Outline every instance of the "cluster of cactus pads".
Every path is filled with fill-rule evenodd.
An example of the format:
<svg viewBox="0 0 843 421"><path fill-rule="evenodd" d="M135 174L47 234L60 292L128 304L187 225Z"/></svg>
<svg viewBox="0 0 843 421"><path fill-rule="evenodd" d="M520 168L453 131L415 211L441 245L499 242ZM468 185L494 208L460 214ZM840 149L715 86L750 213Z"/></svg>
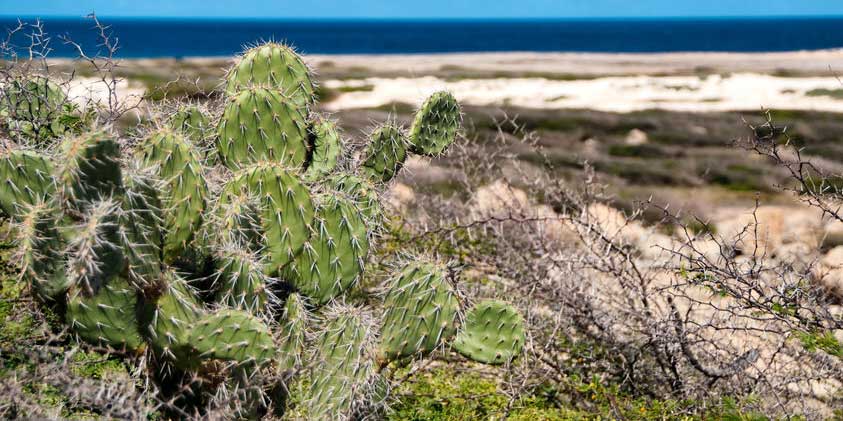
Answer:
<svg viewBox="0 0 843 421"><path fill-rule="evenodd" d="M41 77L4 90L6 126L27 127L0 155L0 209L13 222L22 277L44 303L62 309L66 323L77 336L88 343L152 357L158 369L197 373L222 362L242 375L262 370L308 374L297 398L300 412L313 419L342 419L361 407L359 403L386 396L389 368L450 346L474 361L492 364L507 363L518 355L525 342L523 319L512 306L496 301L480 302L464 313L465 298L458 294L454 278L444 265L424 258L415 258L384 283L382 293L356 304L351 292L366 274L368 259L383 221L379 195L412 153L433 156L443 153L456 137L461 121L460 106L449 92L434 93L420 108L409 131L392 122L373 130L367 146L349 154L333 121L316 113L312 73L296 53L284 45L269 42L246 51L228 72L223 109L216 114L194 105L181 106L138 138L123 139L109 127L69 132L51 113L66 106L66 96L59 86ZM37 127L37 138L24 139Z"/></svg>

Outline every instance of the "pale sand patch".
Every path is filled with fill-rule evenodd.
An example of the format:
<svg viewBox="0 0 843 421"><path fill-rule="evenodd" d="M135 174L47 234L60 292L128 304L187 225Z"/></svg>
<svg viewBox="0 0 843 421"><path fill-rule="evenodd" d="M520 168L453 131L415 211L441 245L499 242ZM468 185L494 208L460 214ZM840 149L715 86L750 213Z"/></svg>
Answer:
<svg viewBox="0 0 843 421"><path fill-rule="evenodd" d="M553 109L577 108L611 112L628 112L651 109L692 112L705 112L770 109L786 109L843 112L843 97L807 95L810 91L820 89L832 91L843 90L843 83L833 77L782 77L753 73L740 73L727 76L716 75L704 76L621 76L569 81L540 78L518 78L472 79L449 81L434 77L404 78L371 78L352 80L327 80L323 85L331 89L371 86L371 89L342 93L324 107L332 110L376 107L395 102L406 102L414 98L419 100L438 90L449 90L464 104L483 106L509 105L523 107Z"/></svg>
<svg viewBox="0 0 843 421"><path fill-rule="evenodd" d="M89 77L78 77L62 85L67 91L69 99L81 106L87 106L91 104L107 107L110 100L116 100L120 103L125 104L136 104L140 102L144 95L146 90L142 84L130 81L125 78L118 79L113 87L99 78ZM111 98L111 92L115 92L115 97Z"/></svg>
<svg viewBox="0 0 843 421"><path fill-rule="evenodd" d="M306 55L305 60L314 67L322 67L326 64L340 68L364 68L380 72L399 72L421 76L438 70L505 72L532 72L577 75L609 76L614 75L671 75L704 73L737 73L752 72L772 74L782 72L798 75L832 75L843 71L843 49L826 50L759 53L690 52L670 53L581 53L513 52L380 55Z"/></svg>

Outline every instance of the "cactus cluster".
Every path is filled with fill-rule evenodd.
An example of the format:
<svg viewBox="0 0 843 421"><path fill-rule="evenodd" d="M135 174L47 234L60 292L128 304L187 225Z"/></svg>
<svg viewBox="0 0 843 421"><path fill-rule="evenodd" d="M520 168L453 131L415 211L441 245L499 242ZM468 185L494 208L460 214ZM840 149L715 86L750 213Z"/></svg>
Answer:
<svg viewBox="0 0 843 421"><path fill-rule="evenodd" d="M313 420L349 417L372 392L383 397L388 383L383 376L393 367L452 345L467 358L494 365L512 360L525 344L522 317L506 304L482 303L470 311L460 328L463 301L451 272L443 265L420 257L386 281L383 297L370 297L355 305L352 291L364 276L383 219L379 194L412 152L432 156L443 153L455 138L461 121L459 104L445 91L431 96L418 111L409 134L394 120L372 131L368 145L356 154L343 150L343 140L335 122L315 112L314 85L309 68L291 48L271 42L246 51L228 72L223 109L216 119L199 105L183 106L151 127L140 139L123 139L106 129L62 133L57 146L35 147L20 141L0 154L0 173L5 181L0 191L0 210L13 221L18 240L21 275L45 304L62 308L67 325L83 341L139 354L148 353L160 369L202 373L211 363L228 362L233 383L258 370L280 370L288 381L301 371L310 373L309 384L301 389L300 410ZM43 117L57 92L46 83L47 102L23 104L30 110L15 109L14 118ZM19 96L14 86L6 98Z"/></svg>

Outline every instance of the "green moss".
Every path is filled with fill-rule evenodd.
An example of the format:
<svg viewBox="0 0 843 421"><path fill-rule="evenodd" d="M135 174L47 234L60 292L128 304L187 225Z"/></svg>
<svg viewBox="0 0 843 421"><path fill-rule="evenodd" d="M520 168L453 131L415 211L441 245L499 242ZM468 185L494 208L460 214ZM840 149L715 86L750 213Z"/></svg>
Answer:
<svg viewBox="0 0 843 421"><path fill-rule="evenodd" d="M686 400L635 398L623 395L616 386L605 385L596 380L586 383L576 383L576 377L572 378L576 396L563 396L552 386L541 386L511 402L509 397L502 392L498 381L475 374L455 373L454 367L444 367L417 375L394 391L395 402L389 415L389 420L440 421L486 420L553 421L606 420L622 419L632 421L679 420L712 420L757 421L769 419L751 410L757 401L751 397L739 400L731 398L705 402ZM562 404L563 400L571 403Z"/></svg>
<svg viewBox="0 0 843 421"><path fill-rule="evenodd" d="M474 374L457 374L445 369L439 369L418 375L411 380L401 385L395 393L399 401L394 405L387 419L394 420L439 420L457 421L506 419L515 420L560 420L575 419L576 412L558 408L544 397L538 395L519 398L512 406L507 416L509 397L501 392L497 381Z"/></svg>
<svg viewBox="0 0 843 421"><path fill-rule="evenodd" d="M115 376L123 376L128 377L129 373L125 365L122 360L96 352L86 352L82 351L74 354L72 358L71 370L75 374L96 379L112 378Z"/></svg>

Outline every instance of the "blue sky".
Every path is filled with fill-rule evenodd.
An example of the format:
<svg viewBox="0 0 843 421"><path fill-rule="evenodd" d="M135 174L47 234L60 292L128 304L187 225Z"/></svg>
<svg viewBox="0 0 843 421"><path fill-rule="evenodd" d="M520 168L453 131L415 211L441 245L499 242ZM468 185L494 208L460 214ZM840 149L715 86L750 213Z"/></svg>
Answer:
<svg viewBox="0 0 843 421"><path fill-rule="evenodd" d="M305 18L508 18L566 17L577 18L604 17L650 17L673 16L681 17L718 16L754 16L843 15L843 0L409 0L217 0L32 0L0 0L0 15L13 16L81 16L93 10L100 16L226 17Z"/></svg>

